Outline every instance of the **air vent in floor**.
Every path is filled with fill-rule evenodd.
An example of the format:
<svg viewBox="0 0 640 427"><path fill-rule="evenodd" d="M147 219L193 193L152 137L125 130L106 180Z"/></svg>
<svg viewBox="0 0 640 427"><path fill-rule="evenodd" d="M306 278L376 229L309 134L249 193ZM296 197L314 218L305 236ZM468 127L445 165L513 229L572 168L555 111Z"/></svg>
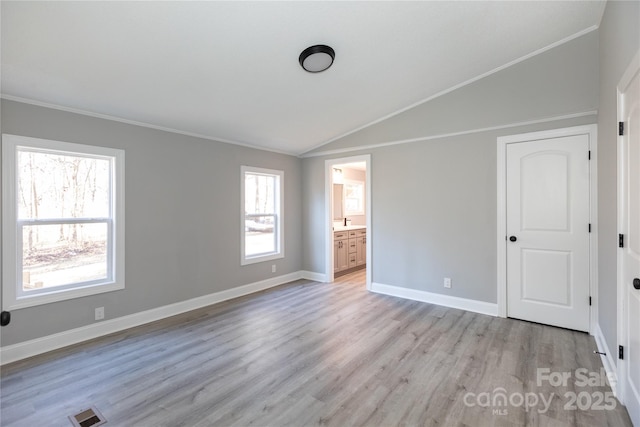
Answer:
<svg viewBox="0 0 640 427"><path fill-rule="evenodd" d="M99 426L106 423L106 420L103 416L95 407L91 407L91 408L84 410L77 414L69 416L69 418L73 426L78 427L90 427Z"/></svg>

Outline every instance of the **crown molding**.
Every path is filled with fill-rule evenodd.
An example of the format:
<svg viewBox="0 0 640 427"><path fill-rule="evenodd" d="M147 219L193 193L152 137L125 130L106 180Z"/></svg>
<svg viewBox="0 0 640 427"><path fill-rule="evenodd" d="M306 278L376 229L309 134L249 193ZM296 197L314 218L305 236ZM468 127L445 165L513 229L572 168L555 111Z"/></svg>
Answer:
<svg viewBox="0 0 640 427"><path fill-rule="evenodd" d="M464 135L511 128L530 125L550 122L571 119L599 114L597 110L588 111L556 116L548 117L529 121L517 122L489 127L472 129L463 131L441 134L420 137L408 139L391 141L373 144L364 145L324 151L309 153L298 156L301 158L317 157L329 155L340 154L377 148L396 145L439 139Z"/></svg>

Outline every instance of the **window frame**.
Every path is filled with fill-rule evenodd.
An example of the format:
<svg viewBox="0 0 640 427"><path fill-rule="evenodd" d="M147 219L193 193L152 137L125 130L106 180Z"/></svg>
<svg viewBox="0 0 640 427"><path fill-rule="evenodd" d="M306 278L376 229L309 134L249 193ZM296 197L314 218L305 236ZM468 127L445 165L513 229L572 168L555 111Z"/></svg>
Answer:
<svg viewBox="0 0 640 427"><path fill-rule="evenodd" d="M345 179L343 181L343 216L365 215L365 202L366 204L365 195L365 182L357 180ZM347 196L347 192L346 188L348 185L355 186L360 186L361 190L360 209L356 210L347 210L347 202L346 204Z"/></svg>
<svg viewBox="0 0 640 427"><path fill-rule="evenodd" d="M2 305L4 310L12 310L56 302L123 289L125 285L124 200L124 150L7 134L2 134L2 141L3 216L2 231L2 264L3 268ZM103 217L29 219L23 220L18 218L17 188L18 184L17 167L19 151L24 151L106 159L110 161L110 199L109 216ZM22 228L26 226L70 224L98 224L105 223L107 227L107 278L67 284L33 292L24 290L22 280Z"/></svg>
<svg viewBox="0 0 640 427"><path fill-rule="evenodd" d="M240 217L241 240L240 251L241 257L241 266L278 259L284 258L284 232L283 228L284 208L284 171L241 165ZM275 199L274 204L277 210L275 213L254 214L246 214L245 209L245 182L247 174L275 176L276 180L274 195ZM276 251L248 256L246 256L246 221L247 216L258 216L262 217L269 216L274 216L274 232Z"/></svg>

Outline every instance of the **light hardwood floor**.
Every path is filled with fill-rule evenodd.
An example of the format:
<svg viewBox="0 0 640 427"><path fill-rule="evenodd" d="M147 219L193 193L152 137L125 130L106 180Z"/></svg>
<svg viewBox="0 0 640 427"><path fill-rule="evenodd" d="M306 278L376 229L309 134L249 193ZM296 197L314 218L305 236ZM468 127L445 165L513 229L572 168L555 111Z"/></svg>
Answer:
<svg viewBox="0 0 640 427"><path fill-rule="evenodd" d="M369 293L364 288L364 270L340 278L334 285L303 280L2 367L1 379L1 426L70 426L67 416L95 404L108 421L107 426L291 426L317 425L416 426L631 426L627 413L618 403L614 410L575 410L568 408L570 393L582 393L581 406L611 390L607 387L580 387L575 375L578 368L597 373L601 367L593 338L586 334L509 319L504 319ZM537 385L536 368L548 368L552 372L566 372L571 375L566 384L553 388L546 380ZM534 403L533 394L552 400L546 411L542 401L527 410L519 404L521 396ZM499 395L502 388L508 400L506 406L478 406Z"/></svg>

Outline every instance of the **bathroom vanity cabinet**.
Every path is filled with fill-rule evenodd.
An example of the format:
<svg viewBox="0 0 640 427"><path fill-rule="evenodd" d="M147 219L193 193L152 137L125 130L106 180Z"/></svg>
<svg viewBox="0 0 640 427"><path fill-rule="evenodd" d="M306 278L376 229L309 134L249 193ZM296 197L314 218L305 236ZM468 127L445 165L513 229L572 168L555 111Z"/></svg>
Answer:
<svg viewBox="0 0 640 427"><path fill-rule="evenodd" d="M351 226L344 230L334 231L334 273L344 272L357 269L366 265L366 236L367 232L366 227Z"/></svg>

